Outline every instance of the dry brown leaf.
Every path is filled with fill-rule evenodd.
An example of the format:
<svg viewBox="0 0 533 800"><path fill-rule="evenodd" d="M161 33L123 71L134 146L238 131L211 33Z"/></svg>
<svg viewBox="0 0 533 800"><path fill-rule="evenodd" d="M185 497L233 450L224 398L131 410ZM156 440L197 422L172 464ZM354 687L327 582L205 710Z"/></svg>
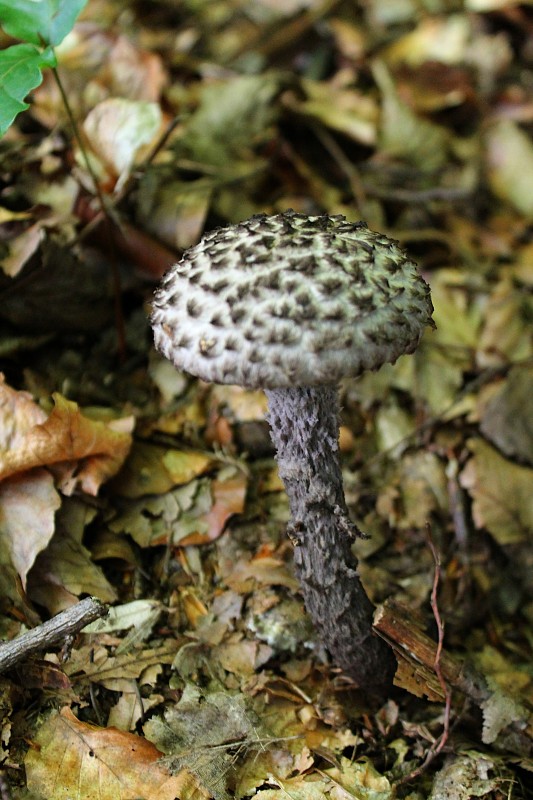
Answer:
<svg viewBox="0 0 533 800"><path fill-rule="evenodd" d="M228 640L223 642L215 648L216 657L225 670L241 677L252 677L257 671L273 654L273 649L266 645L258 642L243 639L237 634L233 634Z"/></svg>
<svg viewBox="0 0 533 800"><path fill-rule="evenodd" d="M33 400L29 393L15 390L5 383L4 375L0 372L0 465L3 453L20 448L26 434L30 429L46 420L46 414Z"/></svg>
<svg viewBox="0 0 533 800"><path fill-rule="evenodd" d="M299 581L290 573L286 563L272 556L259 556L250 561L248 557L240 560L232 565L231 572L223 577L225 584L237 592L244 592L249 591L253 588L254 582L267 586L282 585L293 591L297 591L299 587Z"/></svg>
<svg viewBox="0 0 533 800"><path fill-rule="evenodd" d="M203 533L199 531L187 536L180 540L180 545L184 546L192 544L198 545L213 541L219 537L223 531L227 521L232 515L242 513L244 509L244 503L247 486L247 479L244 473L238 473L236 477L228 480L213 480L211 487L213 499L213 505L203 520L207 523L207 532Z"/></svg>
<svg viewBox="0 0 533 800"><path fill-rule="evenodd" d="M92 166L106 189L110 191L114 188L118 188L128 176L135 162L147 154L150 147L154 147L162 129L162 116L159 104L142 101L135 101L119 97L112 97L101 102L89 112L82 126L93 156ZM85 168L84 156L79 152L77 156L81 166Z"/></svg>
<svg viewBox="0 0 533 800"><path fill-rule="evenodd" d="M53 477L44 469L34 469L24 474L13 476L0 483L0 564L2 568L14 567L25 589L28 573L33 565L38 554L46 548L52 538L55 528L55 514L60 505L60 498L54 487ZM9 587L2 587L6 592Z"/></svg>
<svg viewBox="0 0 533 800"><path fill-rule="evenodd" d="M113 691L121 691L121 683L136 679L149 667L172 663L180 647L175 639L166 639L164 644L155 648L138 648L128 652L123 652L117 655L110 655L107 648L92 642L77 649L64 667L66 674L73 679L81 677L100 684Z"/></svg>
<svg viewBox="0 0 533 800"><path fill-rule="evenodd" d="M36 222L19 235L9 241L9 254L1 259L1 268L6 275L10 277L16 277L27 262L39 247L44 235L43 228L41 222Z"/></svg>
<svg viewBox="0 0 533 800"><path fill-rule="evenodd" d="M32 600L47 608L52 615L75 603L75 598L83 594L87 594L97 597L103 602L115 602L118 595L100 567L95 564L88 549L83 545L83 537L87 527L94 519L95 509L78 497L64 498L60 510L56 513L54 535L45 551L39 554L28 580L28 592Z"/></svg>
<svg viewBox="0 0 533 800"><path fill-rule="evenodd" d="M145 800L203 800L208 797L191 774L184 770L171 777L158 762L162 754L148 741L138 736L113 728L103 728L80 722L68 708L63 708L59 714L54 714L44 723L26 757L25 763L28 789L44 800L138 800L141 796Z"/></svg>
<svg viewBox="0 0 533 800"><path fill-rule="evenodd" d="M125 97L131 100L153 102L158 102L163 88L167 79L160 55L140 49L132 40L123 36L119 36L113 46L105 65L104 76L109 79L109 87L111 94L117 97Z"/></svg>
<svg viewBox="0 0 533 800"><path fill-rule="evenodd" d="M531 358L533 349L529 324L533 307L532 295L520 286L516 286L512 278L503 272L502 277L494 287L486 303L484 311L484 325L477 343L476 361L480 367L491 367L512 361L516 362Z"/></svg>
<svg viewBox="0 0 533 800"><path fill-rule="evenodd" d="M56 393L52 396L56 405L44 423L29 401L27 393L15 393L21 396L17 401L13 401L13 391L7 387L7 401L16 404L14 419L11 423L11 434L0 451L0 479L41 466L63 463L63 492L69 495L78 484L85 492L95 496L101 484L119 470L131 446L132 417L107 423L90 419L82 414L77 404ZM84 462L70 467L63 462Z"/></svg>

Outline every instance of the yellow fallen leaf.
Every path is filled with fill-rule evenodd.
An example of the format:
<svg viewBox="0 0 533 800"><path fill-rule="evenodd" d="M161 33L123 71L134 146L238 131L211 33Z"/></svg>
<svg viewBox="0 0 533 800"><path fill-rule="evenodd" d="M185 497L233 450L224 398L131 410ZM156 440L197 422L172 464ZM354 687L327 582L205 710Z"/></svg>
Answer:
<svg viewBox="0 0 533 800"><path fill-rule="evenodd" d="M162 755L147 739L113 728L101 728L78 720L66 706L59 714L54 714L44 723L26 757L25 763L28 789L38 797L48 800L139 800L175 800L176 796L183 800L206 800L208 795L188 771L184 770L172 776L158 762Z"/></svg>
<svg viewBox="0 0 533 800"><path fill-rule="evenodd" d="M499 198L511 204L516 210L525 215L530 216L533 212L533 200L530 189L530 176L533 169L533 145L529 136L514 121L507 119L500 119L487 128L485 135L485 155L486 169L490 186L494 194Z"/></svg>
<svg viewBox="0 0 533 800"><path fill-rule="evenodd" d="M117 478L113 482L113 490L125 498L136 498L148 495L161 495L170 491L173 487L188 483L208 470L215 461L212 456L200 452L172 449L142 441L137 441L134 445L124 467Z"/></svg>
<svg viewBox="0 0 533 800"><path fill-rule="evenodd" d="M213 464L213 459L210 455L199 452L185 452L173 449L168 449L162 457L162 461L174 485L181 485L187 483L194 478L204 473Z"/></svg>
<svg viewBox="0 0 533 800"><path fill-rule="evenodd" d="M531 468L516 464L505 458L495 449L480 439L473 438L467 441L468 448L472 454L460 476L460 483L469 493L473 500L472 510L474 522L477 528L485 527L501 546L523 542L527 542L533 540L533 502L531 492L533 480L533 472Z"/></svg>

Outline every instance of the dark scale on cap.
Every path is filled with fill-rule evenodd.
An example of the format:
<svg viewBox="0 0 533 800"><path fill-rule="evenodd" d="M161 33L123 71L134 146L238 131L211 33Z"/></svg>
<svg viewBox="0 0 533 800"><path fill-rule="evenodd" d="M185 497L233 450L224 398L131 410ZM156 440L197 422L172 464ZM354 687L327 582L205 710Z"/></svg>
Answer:
<svg viewBox="0 0 533 800"><path fill-rule="evenodd" d="M177 340L176 341L176 346L182 348L189 348L191 345L192 341L192 337L188 336L185 334L181 334Z"/></svg>
<svg viewBox="0 0 533 800"><path fill-rule="evenodd" d="M224 277L217 280L213 283L211 287L214 292L220 293L227 289L230 284L229 280L225 277Z"/></svg>
<svg viewBox="0 0 533 800"><path fill-rule="evenodd" d="M329 321L340 322L345 319L346 314L345 309L341 306L338 305L330 308L325 315L325 319Z"/></svg>
<svg viewBox="0 0 533 800"><path fill-rule="evenodd" d="M279 271L269 271L262 276L258 281L265 289L276 290L280 289L281 276Z"/></svg>
<svg viewBox="0 0 533 800"><path fill-rule="evenodd" d="M235 324L239 323L246 318L247 314L246 310L242 306L238 308L233 308L230 313L231 320Z"/></svg>
<svg viewBox="0 0 533 800"><path fill-rule="evenodd" d="M384 235L369 230L364 223L353 223L338 215L305 215L289 211L271 216L261 214L243 222L207 233L199 244L186 251L179 263L168 272L154 298L153 325L156 345L176 366L209 381L270 388L338 382L343 376L355 376L414 349L426 325L431 324L432 307L427 286L406 253Z"/></svg>
<svg viewBox="0 0 533 800"><path fill-rule="evenodd" d="M300 294L295 295L295 300L300 306L305 307L309 306L312 302L309 294L305 292L301 292Z"/></svg>
<svg viewBox="0 0 533 800"><path fill-rule="evenodd" d="M320 285L327 294L333 294L338 291L344 286L344 282L342 279L334 277L327 277L321 281Z"/></svg>
<svg viewBox="0 0 533 800"><path fill-rule="evenodd" d="M255 349L251 349L248 355L249 360L252 364L261 362L262 358L261 352L259 350Z"/></svg>
<svg viewBox="0 0 533 800"><path fill-rule="evenodd" d="M221 312L217 311L211 316L210 323L212 325L219 328L224 326L225 322L224 316Z"/></svg>
<svg viewBox="0 0 533 800"><path fill-rule="evenodd" d="M256 341L261 338L262 338L262 334L257 327L252 327L244 330L243 333L244 338L249 341Z"/></svg>
<svg viewBox="0 0 533 800"><path fill-rule="evenodd" d="M308 256L304 258L298 258L294 260L294 268L300 272L309 275L313 275L316 269L316 259L312 256Z"/></svg>
<svg viewBox="0 0 533 800"><path fill-rule="evenodd" d="M244 282L234 287L234 294L237 300L242 300L248 296L250 292L251 287L248 282Z"/></svg>
<svg viewBox="0 0 533 800"><path fill-rule="evenodd" d="M239 350L239 346L240 344L238 340L234 337L228 337L225 342L225 347L226 349L231 351L235 351Z"/></svg>
<svg viewBox="0 0 533 800"><path fill-rule="evenodd" d="M201 315L201 307L199 303L196 299L192 298L186 301L186 310L190 317L195 318Z"/></svg>
<svg viewBox="0 0 533 800"><path fill-rule="evenodd" d="M252 260L255 265L268 264L271 262L271 254L267 250L263 252L257 252L253 255Z"/></svg>

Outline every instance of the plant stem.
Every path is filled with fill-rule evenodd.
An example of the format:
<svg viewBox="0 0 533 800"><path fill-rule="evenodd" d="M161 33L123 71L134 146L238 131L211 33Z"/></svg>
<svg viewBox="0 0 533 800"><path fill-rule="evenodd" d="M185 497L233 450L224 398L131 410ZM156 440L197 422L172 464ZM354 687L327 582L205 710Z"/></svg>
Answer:
<svg viewBox="0 0 533 800"><path fill-rule="evenodd" d="M88 172L92 180L95 192L98 199L106 228L112 271L115 318L118 346L119 359L124 360L126 349L125 326L121 302L121 293L122 289L118 261L114 244L113 223L110 217L104 196L97 176L93 168L71 107L69 100L58 71L57 67L53 67L52 72L63 102L73 133L81 152Z"/></svg>
<svg viewBox="0 0 533 800"><path fill-rule="evenodd" d="M392 650L372 632L373 607L364 590L357 572L357 560L352 552L351 545L355 537L362 534L349 518L344 495L342 476L338 454L338 392L335 386L267 390L271 436L277 451L278 468L289 498L292 519L288 532L295 546L294 555L295 570L301 582L306 607L318 631L319 636L338 665L363 688L381 689L390 686L396 665Z"/></svg>

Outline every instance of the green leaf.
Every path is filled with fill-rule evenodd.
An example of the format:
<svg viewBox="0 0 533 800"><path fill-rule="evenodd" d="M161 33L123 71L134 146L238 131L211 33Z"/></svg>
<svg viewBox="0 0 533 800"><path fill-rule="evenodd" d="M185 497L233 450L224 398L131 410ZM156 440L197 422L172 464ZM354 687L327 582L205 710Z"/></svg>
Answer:
<svg viewBox="0 0 533 800"><path fill-rule="evenodd" d="M86 4L87 0L0 0L0 26L11 36L39 46L57 46L71 30L78 15Z"/></svg>
<svg viewBox="0 0 533 800"><path fill-rule="evenodd" d="M28 93L42 82L42 68L54 66L56 62L54 52L50 47L43 51L39 50L31 44L20 44L0 51L0 136L3 136L17 114L28 107L24 100Z"/></svg>

